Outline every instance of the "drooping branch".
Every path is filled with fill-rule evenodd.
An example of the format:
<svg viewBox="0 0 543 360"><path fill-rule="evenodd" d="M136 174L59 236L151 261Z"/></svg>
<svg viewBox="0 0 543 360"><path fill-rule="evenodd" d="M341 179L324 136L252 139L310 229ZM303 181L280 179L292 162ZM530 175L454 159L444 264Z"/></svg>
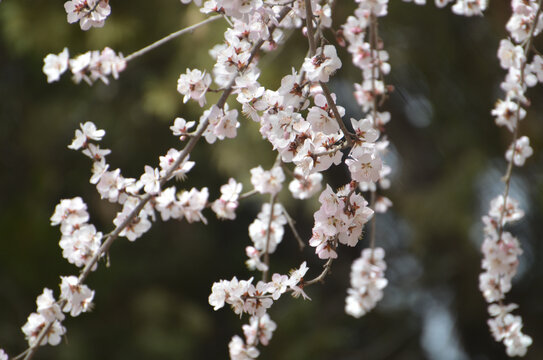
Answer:
<svg viewBox="0 0 543 360"><path fill-rule="evenodd" d="M324 95L327 101L329 108L333 111L334 117L345 136L348 145L350 148L353 144L353 136L347 129L337 108L336 104L331 95L331 93L327 85L323 81L318 81L321 87ZM311 0L305 0L306 14L306 21L307 35L310 49L309 53L310 57L315 56L316 52L315 35L313 25L313 12L311 4Z"/></svg>

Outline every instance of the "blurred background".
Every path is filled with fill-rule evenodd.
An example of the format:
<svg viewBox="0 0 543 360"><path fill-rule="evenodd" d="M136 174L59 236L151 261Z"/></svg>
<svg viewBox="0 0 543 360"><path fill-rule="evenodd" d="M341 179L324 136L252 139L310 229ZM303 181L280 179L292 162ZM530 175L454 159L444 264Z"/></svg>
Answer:
<svg viewBox="0 0 543 360"><path fill-rule="evenodd" d="M487 326L487 306L478 289L482 236L481 216L487 212L489 200L503 191L504 153L510 141L509 133L495 126L489 112L501 94L499 85L505 74L495 57L510 11L508 4L492 1L485 17L463 18L430 4L422 7L393 0L379 30L389 54L392 70L387 82L397 88L384 107L393 114L388 130L393 149L387 160L393 167L392 188L385 193L395 204L389 213L377 217L377 244L386 249L388 288L377 308L361 319L350 318L343 310L351 263L368 244L365 240L355 249L342 247L325 284L306 289L312 301L283 297L269 312L278 327L268 348L261 347L261 359L478 359L506 359L504 347L492 339ZM62 3L39 0L4 0L0 5L0 318L0 346L13 356L27 348L21 327L36 307L35 298L48 286L58 296L59 275L77 274L79 270L64 260L58 246L59 230L48 222L59 199L81 196L88 204L92 222L106 234L119 207L101 200L89 179L91 162L81 154L67 149L79 124L91 120L107 132L101 146L113 150L107 161L128 177L139 177L145 164L158 165L158 156L182 146L168 129L176 116L197 120L202 110L194 103L183 104L176 87L177 78L187 68L212 69L208 49L221 41L226 24L222 20L176 40L136 60L111 84L75 85L66 73L58 83L48 84L42 70L44 56L69 48L71 56L108 46L126 55L172 32L204 19L195 6L167 0L111 2L112 12L104 28L82 32L77 24L68 25ZM240 319L226 307L216 312L207 304L212 283L221 279L249 278L244 250L250 241L247 230L266 198L257 196L242 202L236 222L217 221L211 212L206 213L210 225L158 221L148 233L133 243L119 238L110 249L111 268L102 264L87 282L96 292L94 312L65 320L67 335L61 346L41 348L35 359L227 359L229 341L249 319ZM525 332L534 338L526 359L543 359L543 249L541 245L543 216L543 122L543 92L540 85L527 93L533 101L520 132L529 135L535 152L522 169L515 169L511 191L528 215L511 229L521 242L524 252L508 301L519 304ZM212 200L219 196L219 186L233 176L249 190L249 169L260 164L269 169L275 158L270 145L259 137L257 124L242 118L238 138L209 145L201 141L190 158L197 164L181 187L209 187ZM281 50L261 58L262 84L276 90L283 75L300 66L308 44L298 32L293 34ZM301 253L289 229L271 262L272 271L284 273L307 259L311 278L320 272L322 263L308 247ZM360 72L353 67L345 49L338 50L344 65L330 84L350 118L362 116L352 96L352 83L360 81ZM305 240L310 238L316 199L301 203L285 196L280 199L297 222L297 229ZM326 180L335 186L345 184L348 175L344 166L331 169ZM355 4L340 2L333 21L336 28L343 23Z"/></svg>

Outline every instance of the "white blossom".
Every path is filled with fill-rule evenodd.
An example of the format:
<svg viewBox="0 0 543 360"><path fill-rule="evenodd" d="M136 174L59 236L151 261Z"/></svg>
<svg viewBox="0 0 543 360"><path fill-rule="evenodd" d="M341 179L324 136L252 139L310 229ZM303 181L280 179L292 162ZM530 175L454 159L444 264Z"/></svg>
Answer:
<svg viewBox="0 0 543 360"><path fill-rule="evenodd" d="M206 102L205 94L206 94L208 88L211 83L211 76L197 69L192 69L194 70L187 69L185 74L181 74L178 80L177 85L177 91L182 95L184 95L183 102L186 103L190 98L198 102L200 106L204 106Z"/></svg>
<svg viewBox="0 0 543 360"><path fill-rule="evenodd" d="M37 307L37 312L44 317L47 322L51 322L57 320L62 321L65 317L56 301L53 296L52 290L45 287L43 293L38 297L36 301Z"/></svg>
<svg viewBox="0 0 543 360"><path fill-rule="evenodd" d="M515 142L511 144L505 155L506 160L510 162L513 158L513 163L517 166L524 166L525 160L533 154L533 150L530 146L529 138L527 136L523 136L518 138ZM512 149L514 144L514 150Z"/></svg>
<svg viewBox="0 0 543 360"><path fill-rule="evenodd" d="M325 45L324 48L320 47L316 50L316 54L311 58L306 58L303 64L303 68L307 73L308 78L312 81L317 81L328 82L331 75L337 71L342 65L341 61L337 55L336 48L332 45Z"/></svg>
<svg viewBox="0 0 543 360"><path fill-rule="evenodd" d="M28 318L26 323L23 325L22 330L28 342L29 346L44 345L48 344L55 346L59 344L61 340L61 336L65 334L66 330L57 319L52 323L42 341L38 345L38 339L42 330L50 324L43 315L36 313L31 313Z"/></svg>
<svg viewBox="0 0 543 360"><path fill-rule="evenodd" d="M64 7L67 13L67 19L68 23L80 22L80 26L82 30L87 30L93 27L103 27L105 19L108 17L111 12L108 0L73 0L65 2Z"/></svg>
<svg viewBox="0 0 543 360"><path fill-rule="evenodd" d="M68 68L69 53L66 47L62 52L57 55L49 54L44 58L44 62L43 71L47 78L48 83L54 82L59 80L61 75L65 72Z"/></svg>
<svg viewBox="0 0 543 360"><path fill-rule="evenodd" d="M66 303L62 310L65 312L70 312L70 316L77 317L80 313L89 311L92 307L92 301L94 297L94 291L90 290L86 285L80 283L76 276L61 276L61 282L60 287L61 291L60 300L66 300Z"/></svg>
<svg viewBox="0 0 543 360"><path fill-rule="evenodd" d="M282 183L285 179L285 177L282 169L278 166L273 167L270 171L264 171L261 166L259 166L250 170L251 174L251 182L256 190L260 193L264 194L267 193L272 194L276 194L280 191L282 187Z"/></svg>
<svg viewBox="0 0 543 360"><path fill-rule="evenodd" d="M75 137L71 144L67 147L74 150L78 150L83 147L86 147L89 140L100 141L105 134L105 131L100 129L100 130L96 128L96 125L92 122L88 121L80 125L81 130L77 129L75 132Z"/></svg>

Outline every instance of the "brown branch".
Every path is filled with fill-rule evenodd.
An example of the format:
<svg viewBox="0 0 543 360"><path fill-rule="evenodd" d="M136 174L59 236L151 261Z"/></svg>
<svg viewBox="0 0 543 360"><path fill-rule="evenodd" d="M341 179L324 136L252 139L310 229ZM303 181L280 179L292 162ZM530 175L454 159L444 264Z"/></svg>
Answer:
<svg viewBox="0 0 543 360"><path fill-rule="evenodd" d="M333 258L329 258L327 262L323 265L323 271L318 276L313 279L306 282L304 282L303 286L306 287L314 284L318 282L323 282L324 279L331 270L331 265L333 261Z"/></svg>
<svg viewBox="0 0 543 360"><path fill-rule="evenodd" d="M306 21L307 35L309 43L310 51L310 57L314 56L316 52L316 47L314 35L313 22L313 13L312 9L311 0L305 0L306 16Z"/></svg>
<svg viewBox="0 0 543 360"><path fill-rule="evenodd" d="M328 105L331 109L338 124L345 136L348 146L352 148L354 141L354 135L349 132L345 126L345 125L334 101L332 97L329 89L327 85L323 82L319 80L319 83L327 100Z"/></svg>

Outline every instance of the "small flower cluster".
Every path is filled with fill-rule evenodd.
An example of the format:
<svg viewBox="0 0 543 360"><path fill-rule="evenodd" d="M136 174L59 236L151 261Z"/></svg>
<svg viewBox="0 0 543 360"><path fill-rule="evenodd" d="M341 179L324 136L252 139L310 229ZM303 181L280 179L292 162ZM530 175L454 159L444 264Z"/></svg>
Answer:
<svg viewBox="0 0 543 360"><path fill-rule="evenodd" d="M372 44L372 40L369 33L372 16L380 16L368 10L364 5L370 1L361 1L359 7L355 11L354 16L349 16L346 23L342 27L342 34L349 45L347 49L352 55L353 64L362 70L363 80L361 84L355 84L355 97L362 110L367 112L374 109L376 99L385 96L389 91L382 79L381 74L387 75L390 71L390 66L387 61L389 57L388 52L382 49L383 44ZM373 119L379 129L380 122L384 122L391 116L387 113L382 114L377 114L376 119ZM382 2L386 6L388 1Z"/></svg>
<svg viewBox="0 0 543 360"><path fill-rule="evenodd" d="M237 109L229 110L226 104L223 109L213 104L213 106L204 112L200 119L201 124L207 117L209 124L203 135L208 143L213 144L217 139L222 140L226 138L235 138L237 135L237 129L240 125L237 119L238 115Z"/></svg>
<svg viewBox="0 0 543 360"><path fill-rule="evenodd" d="M316 253L320 259L337 258L337 254L335 250L339 243L354 247L358 242L362 234L363 226L373 215L373 210L369 208L367 202L362 195L355 193L357 184L353 182L334 193L328 184L326 188L321 194L319 198L321 205L320 209L314 214L315 224L312 231L312 236L308 243L312 246L316 248Z"/></svg>
<svg viewBox="0 0 543 360"><path fill-rule="evenodd" d="M351 119L351 123L358 140L349 153L349 157L345 162L349 168L353 180L358 181L362 190L376 192L378 184L382 189L387 189L390 184L386 176L391 172L391 168L382 162L382 156L387 152L389 143L385 138L378 140L386 125L390 120L390 113L378 111L379 103L388 96L391 90L384 82L383 76L389 73L391 68L388 62L389 56L387 51L383 50L383 42L379 39L375 41L372 31L371 23L376 22L377 17L386 15L387 1L381 2L383 8L373 10L365 1L361 1L353 16L349 16L346 22L342 27L342 36L348 44L347 50L352 54L353 64L362 70L362 83L355 83L354 96L361 108L366 114L366 118L359 120Z"/></svg>
<svg viewBox="0 0 543 360"><path fill-rule="evenodd" d="M317 173L311 174L304 178L301 168L295 168L294 174L294 178L289 184L289 189L291 193L294 198L303 200L311 197L322 189L322 185L321 183L323 177L321 173Z"/></svg>
<svg viewBox="0 0 543 360"><path fill-rule="evenodd" d="M54 82L59 80L61 75L69 68L73 74L72 79L75 83L80 83L82 79L91 86L98 79L107 84L109 84L108 76L113 76L113 78L118 79L119 73L123 71L126 67L126 62L122 54L116 54L114 50L107 47L100 51L89 51L70 60L67 47L60 54L48 54L44 59L43 71L47 78L48 83Z"/></svg>
<svg viewBox="0 0 543 360"><path fill-rule="evenodd" d="M56 206L55 211L51 219L51 225L55 226L60 225L62 236L59 244L63 251L63 257L73 264L79 267L85 266L90 259L99 251L101 245L102 233L97 231L94 225L86 223L89 219L89 215L87 211L87 206L80 197L70 199L64 199ZM92 269L96 270L96 263Z"/></svg>
<svg viewBox="0 0 543 360"><path fill-rule="evenodd" d="M533 30L533 36L537 36L543 29L543 14L539 13L537 20L536 16L538 13L538 1L534 0L511 0L512 14L506 26L506 28L517 44L523 43L530 35Z"/></svg>
<svg viewBox="0 0 543 360"><path fill-rule="evenodd" d="M61 283L60 285L61 293L59 302L54 299L52 290L45 288L42 294L38 296L36 301L37 305L37 312L29 315L27 322L23 325L22 330L25 335L30 347L49 344L54 346L59 344L61 340L61 336L67 332L61 322L65 319L63 312L70 313L71 316L76 317L82 312L86 312L91 309L94 292L89 289L86 285L80 283L76 276L61 276Z"/></svg>
<svg viewBox="0 0 543 360"><path fill-rule="evenodd" d="M126 178L122 176L120 169L110 171L105 158L111 151L101 148L90 140L100 141L104 134L104 130L97 130L95 125L91 121L81 125L81 130L77 130L73 141L69 148L76 150L82 149L82 152L93 160L92 176L90 182L96 185L98 191L103 199L123 205L122 210L113 221L114 225L124 227L119 234L133 241L151 228L151 220L155 220L155 209L159 212L163 220L167 220L171 218L180 220L184 218L189 222L200 221L207 222L201 211L206 207L209 193L207 187L201 190L193 189L176 193L175 187L170 187L162 191L160 183L164 179L169 179L173 177L181 178L194 167L194 162L188 160L188 155L176 168L172 168L181 155L177 149L170 149L166 155L160 157L160 168L156 168L146 165L140 179ZM142 195L149 195L153 197L153 201L147 203L138 214L134 214ZM178 126L185 127L180 124L181 119L177 119L173 127L173 133L177 135L180 130Z"/></svg>
<svg viewBox="0 0 543 360"><path fill-rule="evenodd" d="M230 178L228 183L220 187L221 194L220 198L214 201L211 206L212 209L216 214L219 219L225 219L234 220L236 217L235 211L239 204L238 199L243 187L241 183L236 182L233 178Z"/></svg>
<svg viewBox="0 0 543 360"><path fill-rule="evenodd" d="M508 356L524 355L532 341L530 337L522 333L522 319L518 316L514 316L509 313L518 307L515 303L506 306L502 304L506 293L510 291L512 278L516 275L518 264L518 258L522 253L519 241L509 232L502 230L505 225L518 220L524 216L524 212L518 207L518 203L509 197L505 199L502 195L492 200L488 215L482 218L485 225L485 237L482 247L483 256L482 267L486 271L480 274L479 283L480 289L489 305L489 312L492 317L488 322L492 333L496 341L503 341L507 348Z"/></svg>
<svg viewBox="0 0 543 360"><path fill-rule="evenodd" d="M287 222L287 220L283 213L282 204L274 204L272 213L272 208L269 203L265 203L257 217L249 227L249 235L253 243L255 249L262 253L274 253L278 245L282 240L284 233L284 226Z"/></svg>
<svg viewBox="0 0 543 360"><path fill-rule="evenodd" d="M513 164L517 166L523 166L527 158L533 154L533 150L530 145L529 139L527 136L523 136L518 138L515 142L511 144L509 148L506 152L505 157L507 161L513 161Z"/></svg>
<svg viewBox="0 0 543 360"><path fill-rule="evenodd" d="M105 19L110 15L111 11L109 0L72 0L64 2L64 7L67 14L67 20L69 24L79 22L81 29L86 31L92 27L97 27L99 28L104 26Z"/></svg>
<svg viewBox="0 0 543 360"><path fill-rule="evenodd" d="M452 12L458 15L469 16L473 16L477 15L482 16L488 5L488 0L457 0L456 2L452 7ZM435 0L436 6L441 8L444 7L455 0ZM418 5L425 5L427 0L413 0L414 3ZM402 0L406 2L411 2L411 0Z"/></svg>
<svg viewBox="0 0 543 360"><path fill-rule="evenodd" d="M237 335L233 337L229 344L229 352L232 360L238 360L253 359L259 357L259 352L256 346L260 344L267 346L272 337L273 333L277 327L276 323L272 320L267 313L260 317L256 316L252 316L249 321L249 324L243 325L242 329L245 337L245 341Z"/></svg>
<svg viewBox="0 0 543 360"><path fill-rule="evenodd" d="M351 268L350 281L351 287L347 291L348 295L346 298L345 312L354 317L359 318L364 315L375 307L378 301L382 300L383 294L383 289L387 286L388 280L383 276L387 266L384 260L385 251L381 248L376 248L372 249L368 248L362 251L361 257L354 261Z"/></svg>
<svg viewBox="0 0 543 360"><path fill-rule="evenodd" d="M197 101L201 107L205 105L206 101L205 95L211 83L211 76L197 69L189 70L191 69L186 69L186 74L181 74L178 80L177 87L177 91L182 95L184 95L183 102L186 103L190 99Z"/></svg>
<svg viewBox="0 0 543 360"><path fill-rule="evenodd" d="M511 311L519 307L515 304L504 305L500 304L491 304L488 309L491 318L488 322L491 332L496 341L502 341L506 347L506 352L509 357L518 356L525 356L527 349L532 343L532 338L522 333L522 327L523 325L521 317L512 315Z"/></svg>
<svg viewBox="0 0 543 360"><path fill-rule="evenodd" d="M52 290L45 288L42 294L36 299L37 307L37 312L29 315L27 322L23 325L22 330L30 346L43 345L49 344L54 346L59 344L61 340L61 336L65 334L66 330L64 326L61 323L65 317L53 296ZM46 334L38 345L41 332L47 327L49 328Z"/></svg>
<svg viewBox="0 0 543 360"><path fill-rule="evenodd" d="M528 86L535 86L538 82L543 82L543 58L539 55L534 55L532 62L528 64L527 53L525 49L527 39L530 34L537 35L543 27L543 17L535 18L538 10L537 1L520 1L514 0L512 4L513 13L506 26L514 42L508 39L501 40L498 52L501 67L509 72L500 87L505 91L505 99L498 100L495 107L491 112L498 126L505 126L511 133L515 133L519 123L526 115L526 111L522 105L529 106L529 100L524 96ZM527 158L533 154L528 137L524 136L518 139L514 139L506 153L506 158L509 162L513 157L515 165L522 166Z"/></svg>
<svg viewBox="0 0 543 360"><path fill-rule="evenodd" d="M251 174L251 181L256 191L262 194L268 193L274 195L280 192L282 188L282 184L285 179L285 176L282 169L278 166L274 166L271 170L267 171L263 170L261 166L259 166L250 170Z"/></svg>
<svg viewBox="0 0 543 360"><path fill-rule="evenodd" d="M383 177L383 165L381 157L380 145L389 145L386 142L374 143L379 135L377 130L374 129L372 122L368 119L363 119L359 121L351 119L352 125L359 139L363 141L352 148L349 154L349 158L344 161L348 167L351 174L351 178L355 181L369 184L376 183Z"/></svg>
<svg viewBox="0 0 543 360"><path fill-rule="evenodd" d="M225 40L224 44L217 45L209 52L216 61L213 70L215 83L222 87L228 86L229 82L242 72L240 80L252 78L250 86L237 87L236 93L250 91L253 85L259 86L255 83L259 73L254 62L249 62L253 46L260 40L270 40L270 32L267 24L269 19L275 16L272 9L259 0L244 1L214 0L205 2L201 10L205 13L215 12L231 16L233 26L224 32ZM275 33L279 35L280 31Z"/></svg>
<svg viewBox="0 0 543 360"><path fill-rule="evenodd" d="M326 45L317 49L316 50L316 54L310 58L305 58L303 65L303 70L306 71L308 79L311 81L328 82L331 75L335 73L343 65L337 55L336 48L332 45Z"/></svg>
<svg viewBox="0 0 543 360"><path fill-rule="evenodd" d="M303 176L302 180L307 180L310 174L325 171L333 164L339 164L342 158L342 154L336 145L344 137L333 114L319 88L315 88L313 94L316 105L310 108L306 119L292 106L298 106L303 100L303 89L299 83L292 80L298 75L287 75L283 79L281 88L276 92L267 91L264 96L269 106L260 119L261 133L274 147L279 153L283 162L293 162L299 170L294 170ZM344 114L344 108L338 107L339 112Z"/></svg>
<svg viewBox="0 0 543 360"><path fill-rule="evenodd" d="M239 280L235 277L231 280L222 280L213 284L211 293L208 300L210 305L216 310L220 309L226 304L230 305L235 314L242 316L243 312L253 316L262 317L275 301L279 299L281 295L288 291L292 291L292 295L296 297L300 295L307 299L309 299L303 290L304 282L304 277L309 269L304 261L298 269L291 271L290 276L275 273L270 282L259 281L256 286L252 284L253 278L246 280Z"/></svg>
<svg viewBox="0 0 543 360"><path fill-rule="evenodd" d="M518 207L517 202L510 198L507 199L507 209L503 209L504 203L504 199L501 195L491 202L491 208L489 214L483 218L485 225L485 239L482 246L482 251L484 255L482 266L486 271L480 275L480 288L486 300L490 303L505 299L505 294L511 290L511 281L515 274L518 266L518 256L522 254L519 242L511 233L505 232L499 233L502 226L513 221L520 219L525 214ZM503 212L504 214L501 227L499 223Z"/></svg>

